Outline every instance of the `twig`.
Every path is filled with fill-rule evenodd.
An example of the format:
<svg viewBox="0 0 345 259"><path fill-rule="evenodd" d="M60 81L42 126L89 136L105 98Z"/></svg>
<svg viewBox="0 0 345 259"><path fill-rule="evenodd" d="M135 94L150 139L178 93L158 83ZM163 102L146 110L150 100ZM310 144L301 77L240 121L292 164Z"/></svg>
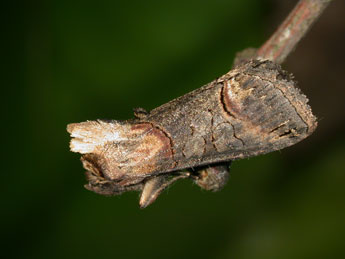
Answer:
<svg viewBox="0 0 345 259"><path fill-rule="evenodd" d="M260 48L257 52L257 59L267 59L275 62L281 64L294 49L298 43L311 27L327 6L332 0L300 0L295 7L276 31Z"/></svg>

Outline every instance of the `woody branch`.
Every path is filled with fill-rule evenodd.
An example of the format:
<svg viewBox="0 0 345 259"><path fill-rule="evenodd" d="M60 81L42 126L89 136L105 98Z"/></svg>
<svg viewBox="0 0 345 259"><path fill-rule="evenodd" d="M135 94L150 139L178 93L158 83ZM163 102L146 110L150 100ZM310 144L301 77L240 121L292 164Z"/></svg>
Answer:
<svg viewBox="0 0 345 259"><path fill-rule="evenodd" d="M258 50L256 54L258 59L267 59L275 62L281 64L294 49L298 43L311 27L332 0L300 0L295 7L279 27L274 33Z"/></svg>

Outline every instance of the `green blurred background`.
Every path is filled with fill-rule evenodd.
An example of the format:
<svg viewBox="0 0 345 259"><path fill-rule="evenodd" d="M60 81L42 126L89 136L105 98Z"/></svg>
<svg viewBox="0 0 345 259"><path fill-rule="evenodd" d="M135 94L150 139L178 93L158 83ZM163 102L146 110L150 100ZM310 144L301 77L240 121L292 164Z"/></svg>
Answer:
<svg viewBox="0 0 345 259"><path fill-rule="evenodd" d="M319 127L311 137L293 147L266 155L233 163L231 178L225 189L217 193L202 191L189 181L181 181L168 190L151 206L143 210L138 209L138 193L129 193L116 197L102 197L82 188L85 181L79 155L69 152L69 137L65 129L68 123L102 118L121 119L132 118L132 107L142 107L149 110L198 87L225 73L230 69L235 53L245 48L260 46L297 1L250 0L96 1L8 1L6 11L2 18L6 26L4 30L2 101L4 135L1 192L1 258L255 258L345 258L345 136L344 71L345 21L344 17L345 1L335 0L283 66L295 75L301 88L308 96L314 112L319 117Z"/></svg>

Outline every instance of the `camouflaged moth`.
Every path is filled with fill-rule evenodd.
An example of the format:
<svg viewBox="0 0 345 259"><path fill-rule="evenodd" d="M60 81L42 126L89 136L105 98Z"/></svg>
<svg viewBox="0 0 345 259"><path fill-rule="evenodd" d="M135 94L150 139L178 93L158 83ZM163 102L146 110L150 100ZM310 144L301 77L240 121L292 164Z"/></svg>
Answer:
<svg viewBox="0 0 345 259"><path fill-rule="evenodd" d="M72 151L82 154L81 158L89 183L84 187L97 193L105 195L115 195L132 190L141 191L140 206L145 207L152 203L165 188L175 181L182 178L191 178L202 188L215 191L221 189L228 179L228 171L225 162L263 154L290 146L302 140L311 134L317 126L316 119L307 103L307 99L296 87L291 75L281 69L280 66L270 61L251 60L237 67L221 77L202 87L148 112L142 109L135 109L135 118L127 121L101 120L69 124L67 130L72 138L70 145Z"/></svg>

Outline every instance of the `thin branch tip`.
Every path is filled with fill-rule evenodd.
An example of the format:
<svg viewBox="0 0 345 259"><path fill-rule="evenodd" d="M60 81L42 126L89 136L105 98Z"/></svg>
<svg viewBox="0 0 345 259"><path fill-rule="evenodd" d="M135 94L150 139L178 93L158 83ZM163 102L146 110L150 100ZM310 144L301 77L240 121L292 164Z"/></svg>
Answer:
<svg viewBox="0 0 345 259"><path fill-rule="evenodd" d="M283 63L288 56L295 48L298 43L303 37L311 27L328 5L332 0L300 0L295 7L286 18L283 22L269 39L258 49L257 54L257 58L263 60L267 59L275 62L280 64Z"/></svg>

